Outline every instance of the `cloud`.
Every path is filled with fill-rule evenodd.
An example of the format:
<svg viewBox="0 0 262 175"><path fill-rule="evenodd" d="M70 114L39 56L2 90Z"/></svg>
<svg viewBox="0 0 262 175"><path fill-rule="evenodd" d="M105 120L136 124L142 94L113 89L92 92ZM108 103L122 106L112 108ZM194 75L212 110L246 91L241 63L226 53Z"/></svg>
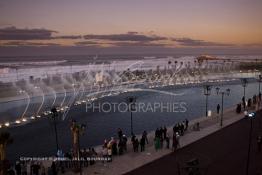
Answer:
<svg viewBox="0 0 262 175"><path fill-rule="evenodd" d="M101 47L101 45L109 45L106 47L163 47L168 46L168 44L158 43L149 42L145 41L133 42L121 42L123 41L117 42L108 42L100 41L102 42L92 41L82 41L80 42L76 42L75 45L78 46L94 46Z"/></svg>
<svg viewBox="0 0 262 175"><path fill-rule="evenodd" d="M248 44L244 44L243 46L250 47L262 47L262 43L252 43Z"/></svg>
<svg viewBox="0 0 262 175"><path fill-rule="evenodd" d="M91 41L82 41L80 42L75 42L75 45L80 46L85 46L94 45L98 45L102 43Z"/></svg>
<svg viewBox="0 0 262 175"><path fill-rule="evenodd" d="M18 41L13 41L5 43L4 44L3 46L8 46L6 47L11 46L34 46L38 47L45 46L60 46L60 44L54 43L48 43L34 42Z"/></svg>
<svg viewBox="0 0 262 175"><path fill-rule="evenodd" d="M127 32L129 33L122 34L118 34L100 35L95 35L93 34L89 35L85 35L84 38L87 39L105 40L114 41L155 41L164 40L168 39L165 37L154 35L149 35L151 36L140 34L139 34L136 32Z"/></svg>
<svg viewBox="0 0 262 175"><path fill-rule="evenodd" d="M62 36L57 36L51 38L53 39L80 39L83 37L80 35L64 35Z"/></svg>
<svg viewBox="0 0 262 175"><path fill-rule="evenodd" d="M169 45L165 44L159 43L145 42L142 41L138 42L122 42L110 43L114 46L119 47L164 47Z"/></svg>
<svg viewBox="0 0 262 175"><path fill-rule="evenodd" d="M15 27L9 27L5 28L1 28L0 31L0 40L45 40L53 38L51 37L52 33L57 33L56 31L44 29L19 29Z"/></svg>
<svg viewBox="0 0 262 175"><path fill-rule="evenodd" d="M215 42L211 42L202 40L198 40L187 38L173 38L172 41L174 41L178 43L179 45L184 46L200 46L198 47L205 46L234 46L233 44L219 43Z"/></svg>
<svg viewBox="0 0 262 175"><path fill-rule="evenodd" d="M42 40L61 39L80 39L83 37L80 35L68 35L56 36L52 36L53 34L58 33L57 31L45 29L27 29L29 28L21 29L17 28L12 26L13 27L0 28L0 40Z"/></svg>

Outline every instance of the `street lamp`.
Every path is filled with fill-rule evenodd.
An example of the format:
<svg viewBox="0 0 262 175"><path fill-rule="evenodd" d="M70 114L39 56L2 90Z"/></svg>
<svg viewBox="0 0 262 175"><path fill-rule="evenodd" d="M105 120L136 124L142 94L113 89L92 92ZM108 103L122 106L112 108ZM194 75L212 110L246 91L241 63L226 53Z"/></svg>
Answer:
<svg viewBox="0 0 262 175"><path fill-rule="evenodd" d="M229 96L230 94L230 89L229 88L224 91L221 91L219 87L216 88L217 95L221 95L222 97L222 105L221 112L220 125L222 128L223 124L223 111L224 99L224 95L225 95Z"/></svg>
<svg viewBox="0 0 262 175"><path fill-rule="evenodd" d="M208 115L208 96L211 95L211 91L212 87L211 85L204 85L204 94L206 97L206 118Z"/></svg>
<svg viewBox="0 0 262 175"><path fill-rule="evenodd" d="M259 94L261 93L260 86L261 81L262 83L262 77L261 73L258 77L259 86L258 90Z"/></svg>
<svg viewBox="0 0 262 175"><path fill-rule="evenodd" d="M250 156L250 152L252 140L252 134L253 126L253 122L252 122L255 117L256 114L253 112L251 113L250 113L246 116L250 119L250 123L249 136L249 140L248 151L248 155L246 165L246 175L250 174L249 173L249 166Z"/></svg>
<svg viewBox="0 0 262 175"><path fill-rule="evenodd" d="M53 121L55 132L56 146L58 152L59 149L58 138L57 131L56 118L58 117L58 113L56 108L55 107L51 109L51 111L53 115L52 114Z"/></svg>
<svg viewBox="0 0 262 175"><path fill-rule="evenodd" d="M246 97L245 99L246 92L246 88L248 84L247 78L242 78L241 81L242 85L244 89L244 94L243 98L244 106L244 110L246 107Z"/></svg>
<svg viewBox="0 0 262 175"><path fill-rule="evenodd" d="M133 116L132 112L136 111L135 110L135 107L136 97L130 96L132 97L128 97L127 101L128 99L128 108L130 112L130 118L131 126L130 124L131 128L130 131L131 129L131 135L133 135Z"/></svg>

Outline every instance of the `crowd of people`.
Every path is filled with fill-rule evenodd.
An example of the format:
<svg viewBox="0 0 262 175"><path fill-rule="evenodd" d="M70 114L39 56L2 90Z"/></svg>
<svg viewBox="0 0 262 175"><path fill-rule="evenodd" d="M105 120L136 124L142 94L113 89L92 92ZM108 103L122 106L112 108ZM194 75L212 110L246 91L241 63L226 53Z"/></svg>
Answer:
<svg viewBox="0 0 262 175"><path fill-rule="evenodd" d="M51 165L47 167L44 165L42 161L16 161L15 166L13 167L11 167L7 170L7 174L10 175L57 175L57 163L53 161Z"/></svg>
<svg viewBox="0 0 262 175"><path fill-rule="evenodd" d="M245 96L242 97L242 102L237 104L236 111L236 113L239 113L237 114L241 113L242 109L243 110L251 109L253 105L254 107L255 105L256 110L258 110L258 106L259 107L261 103L262 97L261 93L257 94L259 95L253 95L253 97L246 100Z"/></svg>
<svg viewBox="0 0 262 175"><path fill-rule="evenodd" d="M124 135L122 129L118 127L117 134L117 140L113 137L108 140L104 140L102 148L98 153L94 148L82 149L79 152L79 160L75 160L74 153L72 149L68 152L63 154L60 149L57 153L56 157L64 161L54 161L49 165L44 165L42 161L17 161L15 166L10 167L8 171L8 175L53 175L62 174L68 169L72 170L79 167L81 164L81 168L91 166L95 164L98 159L96 158L100 156L100 160L105 164L112 161L114 156L119 156L125 154L127 150L128 139L126 135ZM184 135L184 132L188 129L188 125L189 121L187 119L180 123L175 124L173 128L173 137L171 138L166 127L161 127L156 129L153 141L154 148L157 151L163 148L170 149L170 143L172 138L172 149L175 150L179 147L179 137ZM132 133L131 138L132 147L134 153L143 152L146 150L146 146L149 142L147 131L143 131L142 135L139 137Z"/></svg>

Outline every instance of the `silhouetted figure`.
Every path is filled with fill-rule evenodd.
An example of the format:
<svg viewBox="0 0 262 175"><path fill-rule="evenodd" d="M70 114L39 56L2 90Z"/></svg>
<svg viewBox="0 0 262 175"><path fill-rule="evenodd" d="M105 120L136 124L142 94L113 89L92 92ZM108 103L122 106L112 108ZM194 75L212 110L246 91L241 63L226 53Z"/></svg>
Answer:
<svg viewBox="0 0 262 175"><path fill-rule="evenodd" d="M241 111L241 104L237 104L236 113L238 113L238 115Z"/></svg>
<svg viewBox="0 0 262 175"><path fill-rule="evenodd" d="M166 139L166 148L169 149L170 147L170 138L168 134L167 135L165 141Z"/></svg>
<svg viewBox="0 0 262 175"><path fill-rule="evenodd" d="M189 129L188 128L189 122L186 118L185 123L185 130Z"/></svg>
<svg viewBox="0 0 262 175"><path fill-rule="evenodd" d="M118 138L121 139L123 135L123 133L121 129L122 128L118 128L117 134L118 132Z"/></svg>
<svg viewBox="0 0 262 175"><path fill-rule="evenodd" d="M127 151L127 140L128 140L126 136L124 134L122 139L123 143L123 150L126 151Z"/></svg>
<svg viewBox="0 0 262 175"><path fill-rule="evenodd" d="M113 155L117 155L117 145L116 141L113 141L112 146L112 153Z"/></svg>
<svg viewBox="0 0 262 175"><path fill-rule="evenodd" d="M32 166L32 169L33 175L39 175L40 165L36 163L35 162Z"/></svg>
<svg viewBox="0 0 262 175"><path fill-rule="evenodd" d="M146 143L148 144L149 142L147 136L147 132L145 131L143 131L142 137L144 138Z"/></svg>
<svg viewBox="0 0 262 175"><path fill-rule="evenodd" d="M173 128L173 133L174 135L177 131L178 133L178 125L176 124Z"/></svg>
<svg viewBox="0 0 262 175"><path fill-rule="evenodd" d="M21 175L21 166L20 162L17 161L15 167L16 173L17 175Z"/></svg>
<svg viewBox="0 0 262 175"><path fill-rule="evenodd" d="M161 126L159 132L159 137L162 138L163 138L164 132L163 128Z"/></svg>
<svg viewBox="0 0 262 175"><path fill-rule="evenodd" d="M252 101L250 97L248 100L248 107L250 108L252 104Z"/></svg>
<svg viewBox="0 0 262 175"><path fill-rule="evenodd" d="M246 104L245 97L243 95L242 100L243 107L245 110Z"/></svg>
<svg viewBox="0 0 262 175"><path fill-rule="evenodd" d="M57 175L57 170L55 162L52 162L51 169L53 175Z"/></svg>
<svg viewBox="0 0 262 175"><path fill-rule="evenodd" d="M103 162L104 163L106 162L104 161L108 159L108 150L106 146L103 146L102 148Z"/></svg>
<svg viewBox="0 0 262 175"><path fill-rule="evenodd" d="M220 113L220 104L218 104L217 107L217 115L221 114Z"/></svg>
<svg viewBox="0 0 262 175"><path fill-rule="evenodd" d="M160 137L160 131L158 127L155 132L155 137Z"/></svg>
<svg viewBox="0 0 262 175"><path fill-rule="evenodd" d="M253 105L256 105L257 103L257 96L255 94L253 97Z"/></svg>
<svg viewBox="0 0 262 175"><path fill-rule="evenodd" d="M160 148L162 149L163 148L163 144L164 140L163 137L161 137L159 138L160 142Z"/></svg>
<svg viewBox="0 0 262 175"><path fill-rule="evenodd" d="M138 139L135 139L134 146L134 152L138 152L139 144L139 143Z"/></svg>
<svg viewBox="0 0 262 175"><path fill-rule="evenodd" d="M120 139L118 145L118 151L119 155L122 155L123 154L124 146L123 139Z"/></svg>
<svg viewBox="0 0 262 175"><path fill-rule="evenodd" d="M155 149L156 151L160 149L160 138L159 137L155 137L154 142Z"/></svg>
<svg viewBox="0 0 262 175"><path fill-rule="evenodd" d="M180 130L179 128L180 132L180 135L184 135L184 128L185 128L183 123L180 123L179 126Z"/></svg>
<svg viewBox="0 0 262 175"><path fill-rule="evenodd" d="M167 131L166 125L165 127L164 125L163 132L163 138L166 139Z"/></svg>
<svg viewBox="0 0 262 175"><path fill-rule="evenodd" d="M178 146L178 141L176 133L174 134L173 135L173 141L172 145L173 151L177 150Z"/></svg>
<svg viewBox="0 0 262 175"><path fill-rule="evenodd" d="M141 152L145 151L145 138L142 137L140 140L140 144Z"/></svg>
<svg viewBox="0 0 262 175"><path fill-rule="evenodd" d="M136 140L136 137L133 133L131 139L131 140L133 147L134 152L136 152L136 144L135 146L136 142L135 144Z"/></svg>

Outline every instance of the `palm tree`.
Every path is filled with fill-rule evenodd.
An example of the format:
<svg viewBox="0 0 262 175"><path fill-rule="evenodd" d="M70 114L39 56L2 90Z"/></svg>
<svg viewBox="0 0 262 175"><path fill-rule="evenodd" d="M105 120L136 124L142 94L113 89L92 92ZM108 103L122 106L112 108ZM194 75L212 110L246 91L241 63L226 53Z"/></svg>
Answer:
<svg viewBox="0 0 262 175"><path fill-rule="evenodd" d="M10 135L11 134L7 132L4 132L0 133L0 166L2 166L4 161L6 158L6 149L7 145L12 143L13 141L13 140ZM1 167L0 170L0 175L3 175L4 173L4 168Z"/></svg>
<svg viewBox="0 0 262 175"><path fill-rule="evenodd" d="M173 64L172 63L169 59L168 64L168 68L169 70L169 65Z"/></svg>
<svg viewBox="0 0 262 175"><path fill-rule="evenodd" d="M11 134L7 132L4 132L0 133L0 158L1 162L3 159L4 161L6 157L5 156L5 152L7 145L12 143L13 141L13 140L10 135Z"/></svg>

